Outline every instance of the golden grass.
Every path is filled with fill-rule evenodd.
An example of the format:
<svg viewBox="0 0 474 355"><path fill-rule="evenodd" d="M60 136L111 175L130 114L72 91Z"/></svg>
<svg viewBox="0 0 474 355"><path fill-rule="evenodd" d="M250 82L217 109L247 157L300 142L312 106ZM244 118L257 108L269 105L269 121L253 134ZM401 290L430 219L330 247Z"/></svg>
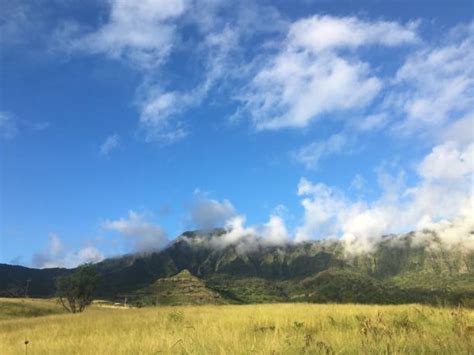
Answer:
<svg viewBox="0 0 474 355"><path fill-rule="evenodd" d="M436 308L418 305L388 306L365 305L271 304L261 305L190 306L131 309L115 309L93 306L81 314L59 314L33 318L14 318L0 321L0 354L25 354L24 340L29 339L28 354L303 354L360 354L364 353L417 354L468 354L474 352L472 333L474 321L474 312L455 308Z"/></svg>
<svg viewBox="0 0 474 355"><path fill-rule="evenodd" d="M54 314L64 313L63 309L56 300L50 299L41 299L19 298L0 298L0 320L24 317L37 317Z"/></svg>

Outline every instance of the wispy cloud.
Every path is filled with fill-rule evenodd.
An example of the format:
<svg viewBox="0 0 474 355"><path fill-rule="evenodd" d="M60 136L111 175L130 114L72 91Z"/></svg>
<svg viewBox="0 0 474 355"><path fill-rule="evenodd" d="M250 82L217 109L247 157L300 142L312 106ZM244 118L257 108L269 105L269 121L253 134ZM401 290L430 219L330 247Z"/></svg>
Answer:
<svg viewBox="0 0 474 355"><path fill-rule="evenodd" d="M44 131L50 127L50 123L46 121L33 122L19 118L10 112L0 111L0 139L6 140L10 140L22 133L36 133Z"/></svg>
<svg viewBox="0 0 474 355"><path fill-rule="evenodd" d="M152 87L146 89L145 97L141 101L139 105L141 111L139 120L140 128L147 142L158 142L164 144L174 143L186 137L190 133L184 123L175 119L179 114L194 102L195 98L190 93L168 92L164 92L158 87Z"/></svg>
<svg viewBox="0 0 474 355"><path fill-rule="evenodd" d="M10 113L6 112L0 112L0 138L6 139L7 140L12 138L17 134L18 130L17 123L15 119Z"/></svg>
<svg viewBox="0 0 474 355"><path fill-rule="evenodd" d="M420 49L409 55L405 62L396 73L393 86L385 101L385 106L394 112L403 112L403 118L395 129L403 133L411 133L423 130L435 131L454 118L458 118L464 114L471 112L474 105L474 47L474 22L467 25L462 25L454 29L442 40L442 44L426 44Z"/></svg>
<svg viewBox="0 0 474 355"><path fill-rule="evenodd" d="M108 136L105 141L101 144L99 151L100 155L104 156L108 156L110 153L118 148L120 144L120 138L118 134L114 134L109 136Z"/></svg>
<svg viewBox="0 0 474 355"><path fill-rule="evenodd" d="M111 58L124 60L142 69L148 69L155 68L163 63L170 53L177 40L177 27L174 21L185 13L188 7L188 2L184 0L165 0L145 1L113 0L108 2L109 10L106 22L98 28L93 30L77 28L78 24L68 24L76 30L72 31L63 31L64 36L81 30L87 33L77 38L73 38L69 46L73 49L92 53L103 54Z"/></svg>
<svg viewBox="0 0 474 355"><path fill-rule="evenodd" d="M190 109L199 105L207 98L211 90L225 82L224 78L234 78L242 75L241 51L239 46L241 39L247 39L258 33L270 33L280 31L285 25L278 12L270 6L261 6L251 2L243 4L234 4L223 1L201 1L197 2L181 0L138 1L122 0L108 1L106 20L94 29L76 22L67 22L58 27L54 37L55 48L71 54L99 54L109 58L122 61L143 74L143 84L139 87L135 102L139 113L139 130L146 142L155 142L166 144L177 142L188 136L191 131L188 122L182 119L183 114ZM182 78L184 85L175 86L169 82L162 67L169 64L173 55L186 53L187 60L195 66L197 75ZM195 26L197 30L191 39L186 42L184 32L188 33L189 26ZM223 8L227 9L227 13L235 15L224 17L218 11ZM261 22L260 15L268 17L271 21Z"/></svg>
<svg viewBox="0 0 474 355"><path fill-rule="evenodd" d="M340 154L346 152L350 149L350 140L346 135L339 133L340 134L335 134L324 140L317 141L304 146L292 154L295 159L309 169L316 169L320 160L328 157L334 154Z"/></svg>

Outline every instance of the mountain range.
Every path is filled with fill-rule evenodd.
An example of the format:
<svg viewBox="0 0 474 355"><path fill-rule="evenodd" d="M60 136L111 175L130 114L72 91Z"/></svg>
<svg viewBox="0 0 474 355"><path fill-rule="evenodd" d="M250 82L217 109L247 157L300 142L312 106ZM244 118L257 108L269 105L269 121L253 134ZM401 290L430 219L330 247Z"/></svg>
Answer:
<svg viewBox="0 0 474 355"><path fill-rule="evenodd" d="M256 236L249 236L231 242L225 238L228 232L222 228L206 231L193 231L185 232L164 249L147 253L133 254L107 259L96 264L101 280L95 297L116 300L126 299L137 305L156 304L211 303L245 303L298 301L311 302L405 303L410 302L474 304L474 252L462 244L446 246L435 232L426 232L421 242L417 233L385 236L370 250L359 253L351 253L341 240L320 240L297 243L291 242L277 244ZM74 270L62 268L36 269L16 265L0 264L0 295L12 297L18 296L51 297L55 291L55 279Z"/></svg>

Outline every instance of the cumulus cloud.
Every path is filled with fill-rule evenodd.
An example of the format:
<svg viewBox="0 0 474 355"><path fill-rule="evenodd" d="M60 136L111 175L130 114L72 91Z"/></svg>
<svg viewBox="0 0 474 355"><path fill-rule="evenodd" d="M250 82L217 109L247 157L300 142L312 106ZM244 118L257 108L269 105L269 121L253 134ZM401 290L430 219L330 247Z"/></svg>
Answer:
<svg viewBox="0 0 474 355"><path fill-rule="evenodd" d="M263 67L259 69L251 83L247 86L240 98L257 129L277 129L287 127L304 127L317 118L328 113L362 108L372 101L382 88L383 84L381 79L373 75L369 64L360 60L353 53L349 56L342 53L340 49L355 49L359 47L377 44L385 46L395 46L417 42L416 28L412 23L404 26L397 23L380 21L370 22L351 17L341 18L326 16L314 16L293 22L290 28L282 50L273 56L270 56Z"/></svg>
<svg viewBox="0 0 474 355"><path fill-rule="evenodd" d="M219 200L211 199L198 195L192 205L191 208L189 217L193 226L199 229L209 229L224 226L229 219L236 215L236 211L233 205L227 200L217 201Z"/></svg>
<svg viewBox="0 0 474 355"><path fill-rule="evenodd" d="M383 167L378 169L378 181L382 191L379 197L370 201L360 198L352 199L340 190L322 183L313 183L304 177L300 180L297 192L304 210L303 220L292 233L288 231L282 218L276 214L271 215L267 224L247 226L243 215L236 215L228 219L225 225L226 232L222 235L214 237L211 242L212 247L220 248L235 244L240 252L254 250L260 246L279 245L294 242L301 242L315 239L340 238L349 254L370 252L381 242L383 235L416 231L414 244L428 240L431 233L436 233L443 245L449 247L460 243L469 250L473 250L474 226L474 142L467 143L448 141L434 147L415 167L418 178L416 183L407 184L404 171L399 169L397 173L393 174ZM354 184L360 186L360 175Z"/></svg>
<svg viewBox="0 0 474 355"><path fill-rule="evenodd" d="M275 215L271 215L269 221L258 229L257 233L263 237L264 244L271 245L282 245L290 242L290 237L284 221L281 216Z"/></svg>
<svg viewBox="0 0 474 355"><path fill-rule="evenodd" d="M108 156L111 152L119 147L120 143L120 139L118 134L114 134L109 136L108 136L105 141L101 144L99 151L100 155L104 156Z"/></svg>
<svg viewBox="0 0 474 355"><path fill-rule="evenodd" d="M325 184L314 184L305 179L300 180L298 194L303 197L302 202L305 212L303 222L296 230L296 239L301 240L331 236L341 236L349 252L364 252L372 249L384 234L431 228L441 235L442 240L447 246L454 240L463 242L470 249L473 235L467 232L472 226L474 184L474 124L472 111L474 94L473 39L473 24L456 27L439 45L425 44L407 57L406 61L396 73L382 106L391 111L383 111L367 117L354 126L359 133L389 124L387 116L401 113L399 122L391 126L395 132L406 134L416 132L430 134L432 139L424 139L425 144L434 144L431 150L416 166L417 182L410 185L406 185L403 169L396 176L379 171L379 182L383 193L373 201L351 200L343 193ZM459 232L456 239L454 230Z"/></svg>
<svg viewBox="0 0 474 355"><path fill-rule="evenodd" d="M47 247L43 250L34 254L32 258L32 264L36 267L42 268L63 267L72 268L84 263L93 263L101 261L104 257L102 253L96 248L92 246L88 246L74 251L64 244L61 239L57 234L50 234Z"/></svg>
<svg viewBox="0 0 474 355"><path fill-rule="evenodd" d="M474 203L471 203L470 210L463 211L463 213L452 221L442 220L438 222L433 222L430 217L426 216L421 220L418 226L415 240L420 244L428 240L428 246L432 246L429 242L429 238L434 232L447 248L455 246L462 245L469 251L474 250L474 239L473 235L474 231L474 214L472 213L474 210Z"/></svg>
<svg viewBox="0 0 474 355"><path fill-rule="evenodd" d="M236 247L237 252L244 253L254 251L260 247L283 245L291 242L287 229L283 220L280 216L275 215L271 215L268 222L262 225L246 226L246 218L242 215L237 215L227 220L225 224L225 233L221 235L213 237L209 242L209 247L220 249L232 245Z"/></svg>
<svg viewBox="0 0 474 355"><path fill-rule="evenodd" d="M434 147L431 153L425 157L418 167L419 175L428 180L456 180L461 178L466 175L474 173L474 143L472 143L463 148L460 148L457 143L451 141Z"/></svg>
<svg viewBox="0 0 474 355"><path fill-rule="evenodd" d="M270 214L268 222L262 224L252 225L247 225L245 215L239 214L231 202L226 199L220 201L215 199L209 198L207 193L200 190L196 189L194 193L194 199L187 217L187 223L207 234L210 229L215 228L222 228L224 232L220 231L209 240L208 238L193 237L191 242L210 247L220 249L224 248L230 245L236 246L239 252L253 251L260 246L280 245L290 242L290 235L286 227L283 215L287 215L287 210L285 206L281 205L276 206Z"/></svg>
<svg viewBox="0 0 474 355"><path fill-rule="evenodd" d="M384 234L405 232L433 225L439 221L459 219L463 222L456 222L445 230L451 230L460 224L472 226L474 190L473 180L474 172L474 142L464 147L448 142L435 147L418 165L419 182L411 186L407 186L399 181L404 176L391 177L391 182L387 183L387 174L380 180L385 190L379 198L371 202L361 200L351 201L341 192L324 184L314 184L303 178L298 185L298 194L303 197L302 204L305 211L302 225L296 229L296 241L333 236L342 237L349 252L369 252L379 241ZM465 233L457 237L466 241L468 246L472 246L473 234ZM446 243L454 233L446 232ZM435 230L442 230L441 226Z"/></svg>
<svg viewBox="0 0 474 355"><path fill-rule="evenodd" d="M256 236L256 232L254 228L245 226L246 219L243 215L239 215L229 219L225 225L226 233L218 237L213 238L211 241L211 246L219 248L222 248L232 244L236 244L244 239L252 239Z"/></svg>
<svg viewBox="0 0 474 355"><path fill-rule="evenodd" d="M247 225L245 215L238 214L231 203L227 200L219 201L201 197L199 198L191 210L191 216L194 224L201 227L201 229L208 229L212 227L222 227L223 230L214 235L209 236L205 230L203 235L196 235L191 238L184 236L179 240L183 239L191 244L218 249L222 249L232 245L240 253L245 253L253 251L261 247L282 245L291 243L291 238L282 215L286 213L285 207L279 204L270 215L268 222L262 224L252 225Z"/></svg>
<svg viewBox="0 0 474 355"><path fill-rule="evenodd" d="M128 241L132 243L134 250L138 252L142 252L158 250L164 247L167 243L166 232L158 225L148 222L145 215L131 210L128 214L127 218L122 218L115 220L107 220L102 223L102 228L106 230L118 232L125 237Z"/></svg>
<svg viewBox="0 0 474 355"><path fill-rule="evenodd" d="M253 251L261 247L282 245L318 239L340 239L348 254L366 253L374 250L386 234L401 234L391 240L395 244L404 237L404 233L415 231L412 237L412 245L435 246L431 243L434 232L443 247L461 246L466 250L474 250L474 142L460 142L449 141L436 145L416 166L417 182L408 184L405 178L405 172L395 166L396 174L390 173L384 165L378 169L378 182L382 191L379 197L369 201L359 197L354 200L338 189L322 183L314 183L305 178L300 179L297 192L304 210L302 221L292 232L288 230L282 217L277 213L271 214L268 223L247 226L245 216L236 214L226 220L224 233L204 241L214 248L223 248L233 244L240 253ZM364 185L363 178L358 174L353 182L354 188L359 189ZM222 210L223 206L217 201L208 202L210 209Z"/></svg>
<svg viewBox="0 0 474 355"><path fill-rule="evenodd" d="M361 62L351 63L331 53L313 58L311 54L306 52L290 52L282 52L255 76L242 98L256 128L260 130L265 129L277 129L287 127L304 127L317 117L325 113L341 111L363 107L372 100L379 91L382 85L379 79L371 75L367 64Z"/></svg>
<svg viewBox="0 0 474 355"><path fill-rule="evenodd" d="M298 185L298 195L304 197L301 202L304 209L304 222L296 229L295 240L297 242L313 239L319 237L328 237L334 235L337 231L337 214L345 207L346 203L341 193L321 183L315 185L305 178L302 178Z"/></svg>

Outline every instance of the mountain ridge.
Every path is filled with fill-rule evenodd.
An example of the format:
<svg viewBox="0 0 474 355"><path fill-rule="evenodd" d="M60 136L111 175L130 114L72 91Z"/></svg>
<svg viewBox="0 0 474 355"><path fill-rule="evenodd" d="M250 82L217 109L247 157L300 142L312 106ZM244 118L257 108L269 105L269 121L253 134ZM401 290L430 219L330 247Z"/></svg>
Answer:
<svg viewBox="0 0 474 355"><path fill-rule="evenodd" d="M247 303L272 300L281 301L296 299L304 301L352 301L351 297L339 297L339 293L351 294L345 285L351 283L355 302L381 301L384 295L394 302L409 302L413 301L430 302L441 298L454 300L471 299L474 294L474 253L461 245L445 248L435 233L425 235L423 240L417 240L415 233L382 237L374 250L358 254L350 254L341 240L320 240L296 243L273 244L258 236L247 236L237 241L226 243L226 229L215 229L208 231L188 231L183 233L164 249L143 254L131 254L104 260L96 264L102 280L97 291L97 296L113 299L145 289L158 280L169 278L183 270L189 270L191 274L203 281L209 289L237 302ZM46 297L54 294L54 278L69 273L73 269L36 269L0 264L0 295L12 296L25 294L26 280L30 279L28 292L32 296ZM372 297L364 297L362 285L372 285ZM297 298L297 293L309 296Z"/></svg>

